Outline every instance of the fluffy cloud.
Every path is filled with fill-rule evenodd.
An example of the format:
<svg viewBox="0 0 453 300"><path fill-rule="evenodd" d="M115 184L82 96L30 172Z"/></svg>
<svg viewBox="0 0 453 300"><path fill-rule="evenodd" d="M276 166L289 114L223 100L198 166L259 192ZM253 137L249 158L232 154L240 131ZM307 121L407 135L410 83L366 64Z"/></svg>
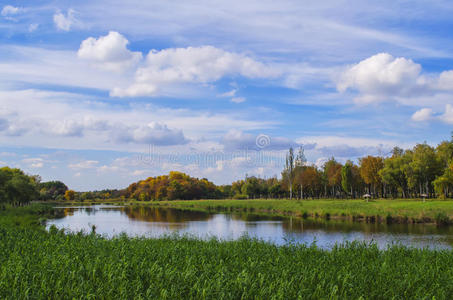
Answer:
<svg viewBox="0 0 453 300"><path fill-rule="evenodd" d="M243 97L233 97L231 100L231 102L236 103L241 103L246 101L247 100Z"/></svg>
<svg viewBox="0 0 453 300"><path fill-rule="evenodd" d="M15 15L19 13L21 9L22 8L11 6L12 5L7 5L3 7L1 11L1 15L5 17Z"/></svg>
<svg viewBox="0 0 453 300"><path fill-rule="evenodd" d="M414 121L419 122L426 121L430 120L433 116L433 112L432 109L428 108L424 108L417 111L412 115L411 119Z"/></svg>
<svg viewBox="0 0 453 300"><path fill-rule="evenodd" d="M340 92L344 92L349 89L358 91L359 95L354 100L358 103L368 103L389 100L396 96L400 96L411 95L417 88L420 83L420 78L421 66L409 59L401 58L395 58L389 54L385 53L380 53L364 60L355 65L348 68L341 76L337 84L337 88Z"/></svg>
<svg viewBox="0 0 453 300"><path fill-rule="evenodd" d="M453 71L451 70L449 71L445 71L440 74L439 79L438 86L441 90L452 91L453 91Z"/></svg>
<svg viewBox="0 0 453 300"><path fill-rule="evenodd" d="M141 52L133 52L127 49L129 42L126 38L117 32L111 30L106 36L102 36L97 39L92 37L84 40L81 44L77 54L79 58L89 61L107 70L118 71L123 71L136 65L142 58Z"/></svg>
<svg viewBox="0 0 453 300"><path fill-rule="evenodd" d="M128 96L132 97L139 96L155 96L160 89L173 84L195 83L204 84L214 82L225 76L243 76L249 78L273 78L280 75L280 71L272 68L245 55L236 53L228 52L218 48L210 46L204 46L200 47L176 48L165 49L160 51L154 50L150 51L147 56L145 65L136 71L134 84L126 88L117 88L112 91L111 96L123 97Z"/></svg>
<svg viewBox="0 0 453 300"><path fill-rule="evenodd" d="M188 141L181 130L177 130L169 129L167 125L155 122L148 123L149 124L142 126L123 128L118 128L112 132L115 140L119 142L128 143L132 142L133 143L148 144L165 146L174 145L179 145L186 144Z"/></svg>
<svg viewBox="0 0 453 300"><path fill-rule="evenodd" d="M440 119L444 122L448 124L453 124L453 105L449 104L447 104L445 110L444 114L440 116Z"/></svg>
<svg viewBox="0 0 453 300"><path fill-rule="evenodd" d="M447 124L453 124L453 105L449 104L445 105L445 110L443 114L434 114L432 109L428 108L423 108L417 111L413 114L411 119L414 121L419 122L429 121L436 120L443 122Z"/></svg>
<svg viewBox="0 0 453 300"><path fill-rule="evenodd" d="M7 136L20 136L27 132L29 130L22 125L24 124L19 124L22 122L15 120L17 119L13 117L15 116L9 116L10 120L6 117L1 117L0 115L0 133Z"/></svg>
<svg viewBox="0 0 453 300"><path fill-rule="evenodd" d="M72 9L68 9L66 16L63 12L59 11L58 11L53 15L53 19L54 23L58 30L69 31L74 24L78 23L77 19L75 17L75 11Z"/></svg>

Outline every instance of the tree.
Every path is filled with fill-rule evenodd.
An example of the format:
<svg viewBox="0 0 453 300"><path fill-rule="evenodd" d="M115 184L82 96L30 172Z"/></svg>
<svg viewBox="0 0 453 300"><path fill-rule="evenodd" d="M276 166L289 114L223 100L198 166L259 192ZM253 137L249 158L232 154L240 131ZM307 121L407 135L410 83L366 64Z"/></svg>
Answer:
<svg viewBox="0 0 453 300"><path fill-rule="evenodd" d="M367 156L359 160L360 164L360 172L361 176L366 184L370 187L371 186L373 191L373 195L377 195L376 192L376 187L381 186L381 178L378 172L384 167L383 158L381 157ZM368 188L368 192L370 193L370 188Z"/></svg>
<svg viewBox="0 0 453 300"><path fill-rule="evenodd" d="M341 172L342 182L341 180L342 187L345 192L349 194L349 192L352 198L353 192L353 174L352 167L353 163L351 161L347 161L345 165L342 168Z"/></svg>
<svg viewBox="0 0 453 300"><path fill-rule="evenodd" d="M9 203L16 206L26 204L33 200L38 198L39 194L38 190L38 186L39 182L36 180L40 177L26 175L22 170L15 168L4 167L0 169L0 202Z"/></svg>
<svg viewBox="0 0 453 300"><path fill-rule="evenodd" d="M51 181L47 182L43 182L39 184L40 196L41 200L56 200L56 198L60 195L64 195L68 188L63 182L59 181Z"/></svg>
<svg viewBox="0 0 453 300"><path fill-rule="evenodd" d="M319 197L319 194L321 186L321 174L317 169L315 166L306 166L304 171L301 175L300 180L301 180L301 184L305 187L311 197Z"/></svg>
<svg viewBox="0 0 453 300"><path fill-rule="evenodd" d="M299 183L300 189L300 198L303 199L304 197L304 187L301 180L302 174L304 171L307 160L305 156L303 147L300 147L297 155L295 160L294 179L296 183Z"/></svg>
<svg viewBox="0 0 453 300"><path fill-rule="evenodd" d="M434 188L436 192L439 196L443 198L447 198L448 197L451 190L453 190L453 161L452 159L447 169L445 169L444 173L440 176L435 179L433 183L434 184Z"/></svg>
<svg viewBox="0 0 453 300"><path fill-rule="evenodd" d="M291 147L286 157L286 162L285 169L282 173L282 177L285 181L289 189L290 199L292 199L292 191L294 179L295 159L294 155L294 151L292 147Z"/></svg>
<svg viewBox="0 0 453 300"><path fill-rule="evenodd" d="M416 189L418 186L419 194L425 193L430 195L432 191L432 184L436 177L442 174L442 163L437 156L434 148L425 143L423 144L418 144L414 147L413 151L412 160L409 164L408 169L409 171L408 182L411 187Z"/></svg>
<svg viewBox="0 0 453 300"><path fill-rule="evenodd" d="M342 179L341 174L342 165L339 163L332 157L324 164L324 177L326 181L325 184L330 188L332 197L336 197L338 192L342 190L341 183Z"/></svg>
<svg viewBox="0 0 453 300"><path fill-rule="evenodd" d="M75 197L75 191L73 190L68 190L66 191L64 196L66 200L71 201L73 201Z"/></svg>
<svg viewBox="0 0 453 300"><path fill-rule="evenodd" d="M436 148L436 152L438 159L442 165L443 168L448 168L450 162L453 158L453 135L451 141L444 141L439 144Z"/></svg>
<svg viewBox="0 0 453 300"><path fill-rule="evenodd" d="M411 152L404 152L402 149L395 147L393 153L392 157L388 158L384 160L384 167L380 171L379 175L380 175L383 182L389 186L392 191L393 197L397 196L398 190L401 192L403 198L408 197L408 188L407 169L409 164L412 160Z"/></svg>

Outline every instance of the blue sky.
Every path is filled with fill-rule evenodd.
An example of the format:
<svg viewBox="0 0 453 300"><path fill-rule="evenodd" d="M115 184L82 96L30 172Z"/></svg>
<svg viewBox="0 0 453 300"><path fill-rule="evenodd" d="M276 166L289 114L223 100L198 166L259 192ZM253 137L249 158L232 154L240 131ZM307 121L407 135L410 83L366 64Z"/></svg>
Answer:
<svg viewBox="0 0 453 300"><path fill-rule="evenodd" d="M453 54L452 23L453 3L449 1L198 1L0 1L0 164L22 168L30 174L41 174L44 180L63 180L72 188L83 190L124 187L138 179L178 170L222 184L250 175L267 176L279 175L287 148L303 145L309 162L320 166L329 157L334 156L339 160L356 159L367 154L386 155L393 146L409 147L424 141L434 145L450 137L453 123Z"/></svg>

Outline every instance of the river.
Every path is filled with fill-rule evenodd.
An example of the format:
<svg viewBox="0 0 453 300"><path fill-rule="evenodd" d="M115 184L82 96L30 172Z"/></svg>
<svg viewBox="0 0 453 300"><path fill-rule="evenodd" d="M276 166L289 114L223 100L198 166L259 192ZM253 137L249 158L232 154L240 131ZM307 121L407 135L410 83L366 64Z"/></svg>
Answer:
<svg viewBox="0 0 453 300"><path fill-rule="evenodd" d="M361 223L346 221L317 221L292 218L261 216L248 213L237 213L203 212L159 207L139 206L92 205L94 206L60 207L64 214L63 218L48 220L47 225L48 229L51 225L74 232L83 231L90 233L94 224L96 233L109 237L124 233L130 236L143 236L153 238L171 234L186 235L204 239L213 237L224 240L238 239L243 236L256 238L281 245L288 243L304 243L309 245L313 243L322 248L329 249L337 243L356 240L375 243L381 248L385 248L389 245L398 244L419 248L446 249L453 249L453 226L447 227L438 227L432 224L379 224Z"/></svg>

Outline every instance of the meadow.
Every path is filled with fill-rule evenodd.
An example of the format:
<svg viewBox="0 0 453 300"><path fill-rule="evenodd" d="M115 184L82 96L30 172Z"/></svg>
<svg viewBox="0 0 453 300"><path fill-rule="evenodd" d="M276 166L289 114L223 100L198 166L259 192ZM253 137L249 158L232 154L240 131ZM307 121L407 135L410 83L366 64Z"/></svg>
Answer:
<svg viewBox="0 0 453 300"><path fill-rule="evenodd" d="M407 299L411 298L426 299L449 299L453 294L453 252L412 249L399 246L390 247L386 250L380 250L374 245L355 243L340 245L329 251L320 249L315 246L296 245L278 246L260 241L245 238L235 241L224 242L216 240L202 241L186 237L173 236L156 239L130 238L125 236L109 239L93 234L68 234L53 228L48 232L42 230L0 225L0 299L91 299L95 298L108 299L277 299Z"/></svg>
<svg viewBox="0 0 453 300"><path fill-rule="evenodd" d="M240 200L225 199L221 200L200 200L136 202L134 203L148 203L152 205L189 209L211 211L245 211L260 214L317 218L327 218L346 219L356 221L383 222L410 223L437 223L440 225L450 224L453 220L453 202L450 200L428 200L425 202L419 199L381 199L366 201L362 199L310 199L300 200L272 199Z"/></svg>

